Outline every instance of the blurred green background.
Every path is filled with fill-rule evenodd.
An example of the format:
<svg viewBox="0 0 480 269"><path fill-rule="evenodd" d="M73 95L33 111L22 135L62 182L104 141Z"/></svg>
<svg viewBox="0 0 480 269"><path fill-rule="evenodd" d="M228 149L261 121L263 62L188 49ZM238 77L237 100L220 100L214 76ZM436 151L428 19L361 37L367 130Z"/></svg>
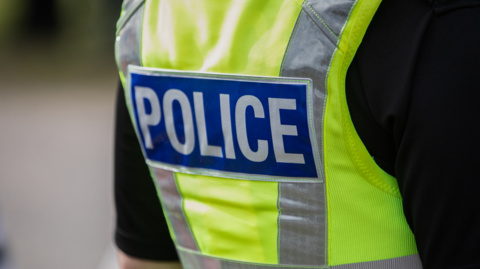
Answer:
<svg viewBox="0 0 480 269"><path fill-rule="evenodd" d="M31 69L36 68L48 72L52 69L63 72L76 71L88 65L94 65L103 64L102 68L108 68L112 63L113 47L115 24L120 12L122 0L1 0L0 5L0 56L2 67L6 65L5 60L12 64L24 61L32 62Z"/></svg>
<svg viewBox="0 0 480 269"><path fill-rule="evenodd" d="M114 250L112 242L114 225L112 178L114 107L118 77L114 60L115 23L120 13L122 0L0 0L0 219L6 240L7 254L13 269L83 269L88 268L111 269L116 268Z"/></svg>

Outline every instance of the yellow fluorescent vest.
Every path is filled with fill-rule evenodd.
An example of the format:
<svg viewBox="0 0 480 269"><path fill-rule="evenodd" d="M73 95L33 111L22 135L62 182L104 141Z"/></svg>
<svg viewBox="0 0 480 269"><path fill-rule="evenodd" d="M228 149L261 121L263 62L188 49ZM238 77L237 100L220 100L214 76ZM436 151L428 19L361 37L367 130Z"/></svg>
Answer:
<svg viewBox="0 0 480 269"><path fill-rule="evenodd" d="M125 0L122 13L117 26L116 57L129 108L133 110L128 89L129 68L143 67L176 72L188 71L206 76L214 73L282 78L305 78L311 80L312 126L315 137L320 175L316 181L304 181L225 177L182 168L173 168L147 160L158 191L169 227L184 268L239 269L282 267L293 268L421 268L413 235L403 215L402 202L396 180L378 167L369 155L357 134L350 118L345 95L345 79L347 70L379 4L380 0L177 0Z"/></svg>

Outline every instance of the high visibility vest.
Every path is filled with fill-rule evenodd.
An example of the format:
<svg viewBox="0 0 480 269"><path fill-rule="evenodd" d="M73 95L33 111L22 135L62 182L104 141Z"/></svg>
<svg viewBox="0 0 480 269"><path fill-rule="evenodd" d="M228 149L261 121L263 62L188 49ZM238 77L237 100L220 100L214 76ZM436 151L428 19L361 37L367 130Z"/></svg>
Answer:
<svg viewBox="0 0 480 269"><path fill-rule="evenodd" d="M184 268L234 269L291 268L422 268L414 237L403 214L402 200L396 180L377 166L356 132L349 114L345 92L345 80L348 68L381 0L125 0L117 27L116 58L131 117L157 189L170 230Z"/></svg>

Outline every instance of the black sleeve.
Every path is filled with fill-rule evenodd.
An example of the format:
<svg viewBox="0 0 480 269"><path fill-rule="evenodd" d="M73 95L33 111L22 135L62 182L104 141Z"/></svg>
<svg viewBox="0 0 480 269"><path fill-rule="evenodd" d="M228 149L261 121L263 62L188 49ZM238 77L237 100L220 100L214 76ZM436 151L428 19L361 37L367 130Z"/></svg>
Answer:
<svg viewBox="0 0 480 269"><path fill-rule="evenodd" d="M115 239L118 248L128 255L138 258L161 261L177 261L178 257L167 226L156 190L143 156L127 109L123 89L119 82L116 109L115 146L115 172L114 178L115 186L115 200L117 216Z"/></svg>
<svg viewBox="0 0 480 269"><path fill-rule="evenodd" d="M403 200L405 216L415 236L419 253L425 269L436 268L480 268L480 150L480 1L449 1L389 0L382 3L371 24L347 74L347 98L353 123L363 142L380 167L397 178Z"/></svg>

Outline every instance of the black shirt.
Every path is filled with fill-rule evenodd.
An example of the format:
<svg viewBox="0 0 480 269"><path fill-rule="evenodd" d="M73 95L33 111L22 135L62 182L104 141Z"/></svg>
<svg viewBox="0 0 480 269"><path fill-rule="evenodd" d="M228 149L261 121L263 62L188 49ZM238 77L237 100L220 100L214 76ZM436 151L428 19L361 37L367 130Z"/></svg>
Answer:
<svg viewBox="0 0 480 269"><path fill-rule="evenodd" d="M396 177L403 197L404 212L409 225L415 236L418 249L424 268L480 268L480 171L476 169L480 164L480 0L385 0L380 6L372 21L348 71L346 82L346 93L351 117L358 134L378 165L388 173ZM140 258L165 261L178 260L162 211L157 195L126 108L123 92L120 85L118 98L115 141L115 194L117 213L116 243L121 250L130 255Z"/></svg>

